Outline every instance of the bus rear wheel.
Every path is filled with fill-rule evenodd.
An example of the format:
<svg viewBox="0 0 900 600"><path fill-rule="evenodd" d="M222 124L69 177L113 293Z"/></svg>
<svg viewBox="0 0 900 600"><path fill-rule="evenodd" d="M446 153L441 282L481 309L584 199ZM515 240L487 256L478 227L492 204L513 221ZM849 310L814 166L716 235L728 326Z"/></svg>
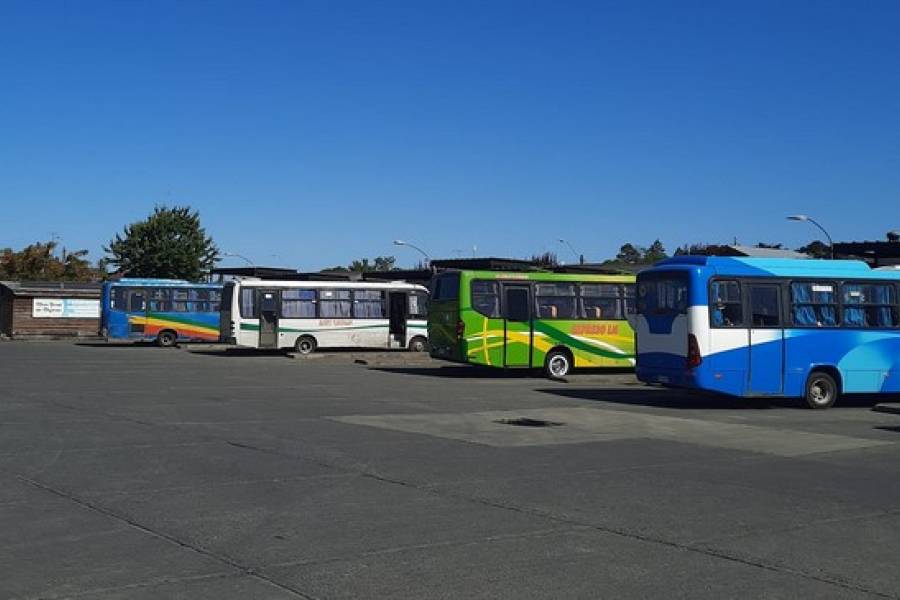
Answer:
<svg viewBox="0 0 900 600"><path fill-rule="evenodd" d="M159 333L156 340L157 345L161 347L174 347L177 341L177 336L176 332L169 330L164 330Z"/></svg>
<svg viewBox="0 0 900 600"><path fill-rule="evenodd" d="M308 355L312 353L316 350L317 346L316 340L310 336L303 336L298 338L295 344L295 351L299 354L304 355Z"/></svg>
<svg viewBox="0 0 900 600"><path fill-rule="evenodd" d="M544 370L548 378L555 379L561 379L567 376L570 372L572 368L572 357L567 351L561 350L552 350L546 355Z"/></svg>
<svg viewBox="0 0 900 600"><path fill-rule="evenodd" d="M418 353L425 352L427 348L427 340L423 337L417 336L412 338L408 345L409 351Z"/></svg>
<svg viewBox="0 0 900 600"><path fill-rule="evenodd" d="M836 401L839 395L839 388L837 383L833 377L827 373L822 371L816 371L810 375L807 381L805 393L805 400L808 407L814 409L826 409L832 407Z"/></svg>

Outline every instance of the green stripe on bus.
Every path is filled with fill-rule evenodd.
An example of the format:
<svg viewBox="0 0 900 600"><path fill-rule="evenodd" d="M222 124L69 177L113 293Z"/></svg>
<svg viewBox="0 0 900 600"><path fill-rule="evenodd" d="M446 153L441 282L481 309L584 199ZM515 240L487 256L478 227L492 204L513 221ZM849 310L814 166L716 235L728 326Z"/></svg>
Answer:
<svg viewBox="0 0 900 600"><path fill-rule="evenodd" d="M566 345L578 350L608 358L619 359L625 359L634 358L634 354L621 353L617 353L601 348L578 339L560 330L550 326L546 322L540 321L534 321L534 329L546 334L554 340L562 342Z"/></svg>

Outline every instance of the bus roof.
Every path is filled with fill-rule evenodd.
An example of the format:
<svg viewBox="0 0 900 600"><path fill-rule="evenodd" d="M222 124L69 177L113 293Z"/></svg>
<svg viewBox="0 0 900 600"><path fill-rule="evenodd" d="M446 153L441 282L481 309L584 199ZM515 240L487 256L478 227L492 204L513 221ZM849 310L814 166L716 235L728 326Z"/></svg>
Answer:
<svg viewBox="0 0 900 600"><path fill-rule="evenodd" d="M281 280L255 279L241 279L231 282L242 287L301 288L325 288L348 289L393 289L416 290L428 290L423 285L401 281L359 281L307 280Z"/></svg>
<svg viewBox="0 0 900 600"><path fill-rule="evenodd" d="M777 259L773 258L752 258L701 256L680 256L660 261L651 269L645 272L652 272L656 270L690 270L701 268L709 269L709 274L722 275L769 277L820 277L854 279L900 279L900 274L873 270L864 261L850 260Z"/></svg>
<svg viewBox="0 0 900 600"><path fill-rule="evenodd" d="M577 282L581 281L608 282L635 282L635 274L623 273L571 272L567 273L548 271L507 271L485 270L449 270L439 273L438 277L447 273L458 273L470 279L505 280L553 281Z"/></svg>
<svg viewBox="0 0 900 600"><path fill-rule="evenodd" d="M222 287L221 283L196 282L180 279L148 278L120 278L122 279L108 281L105 285L114 286L120 285L135 286L168 286L213 287Z"/></svg>

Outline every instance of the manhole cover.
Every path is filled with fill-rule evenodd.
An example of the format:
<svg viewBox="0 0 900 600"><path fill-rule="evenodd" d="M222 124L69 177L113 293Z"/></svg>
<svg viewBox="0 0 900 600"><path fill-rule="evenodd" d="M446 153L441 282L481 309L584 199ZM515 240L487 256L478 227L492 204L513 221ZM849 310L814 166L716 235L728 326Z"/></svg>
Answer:
<svg viewBox="0 0 900 600"><path fill-rule="evenodd" d="M520 417L521 418L504 419L500 419L493 422L508 425L530 427L552 427L565 425L564 423L532 418Z"/></svg>

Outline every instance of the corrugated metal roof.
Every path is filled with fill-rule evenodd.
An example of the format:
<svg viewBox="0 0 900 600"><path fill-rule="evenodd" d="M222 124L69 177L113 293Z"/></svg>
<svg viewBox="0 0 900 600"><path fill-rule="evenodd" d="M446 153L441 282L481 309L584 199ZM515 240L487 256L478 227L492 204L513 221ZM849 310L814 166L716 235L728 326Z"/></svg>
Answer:
<svg viewBox="0 0 900 600"><path fill-rule="evenodd" d="M56 281L52 282L46 281L0 281L0 286L9 290L15 296L31 296L43 294L49 294L55 296L69 296L100 297L102 283L93 283Z"/></svg>
<svg viewBox="0 0 900 600"><path fill-rule="evenodd" d="M763 248L754 246L734 245L730 245L729 247L747 257L760 258L780 258L803 259L810 259L811 257L807 254L787 249L771 248Z"/></svg>

